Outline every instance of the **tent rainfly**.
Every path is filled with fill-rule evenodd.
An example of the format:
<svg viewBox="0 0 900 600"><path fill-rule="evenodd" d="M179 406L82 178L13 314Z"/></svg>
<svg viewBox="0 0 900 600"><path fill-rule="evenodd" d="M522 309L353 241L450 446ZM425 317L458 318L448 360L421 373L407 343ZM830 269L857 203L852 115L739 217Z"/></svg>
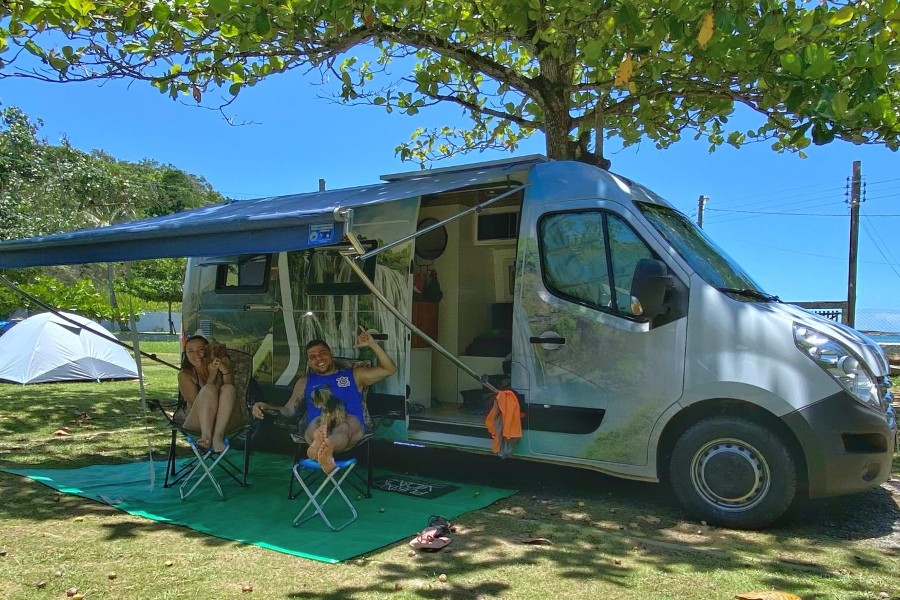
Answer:
<svg viewBox="0 0 900 600"><path fill-rule="evenodd" d="M65 319L52 313L43 313L33 316L15 325L0 338L0 380L22 384L67 381L92 380L137 379L137 368L134 360L128 351L116 343L113 335L99 324L80 316L68 313L60 313Z"/></svg>

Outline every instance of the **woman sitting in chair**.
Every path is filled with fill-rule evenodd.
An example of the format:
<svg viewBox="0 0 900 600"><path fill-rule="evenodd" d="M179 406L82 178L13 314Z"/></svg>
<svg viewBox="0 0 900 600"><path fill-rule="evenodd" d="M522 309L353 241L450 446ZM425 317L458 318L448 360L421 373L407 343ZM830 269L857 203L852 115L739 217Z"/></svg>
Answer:
<svg viewBox="0 0 900 600"><path fill-rule="evenodd" d="M235 399L235 388L228 358L223 344L210 344L206 338L200 335L195 335L187 339L185 346L185 355L178 378L180 392L187 404L185 417L182 427L187 430L201 432L196 444L205 451L211 446L214 452L222 452L225 448L224 436L226 432L239 426L242 416L239 411L234 411Z"/></svg>

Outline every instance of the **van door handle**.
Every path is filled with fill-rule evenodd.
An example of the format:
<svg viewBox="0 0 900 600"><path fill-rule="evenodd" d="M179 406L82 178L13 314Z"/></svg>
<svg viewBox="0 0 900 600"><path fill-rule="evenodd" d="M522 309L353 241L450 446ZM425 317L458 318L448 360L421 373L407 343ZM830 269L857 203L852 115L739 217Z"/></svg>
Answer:
<svg viewBox="0 0 900 600"><path fill-rule="evenodd" d="M530 338L530 342L536 344L553 344L562 345L566 343L566 338L562 337L547 337L533 336Z"/></svg>
<svg viewBox="0 0 900 600"><path fill-rule="evenodd" d="M281 306L278 304L256 303L248 303L243 306L244 311L274 312L275 312L281 309Z"/></svg>

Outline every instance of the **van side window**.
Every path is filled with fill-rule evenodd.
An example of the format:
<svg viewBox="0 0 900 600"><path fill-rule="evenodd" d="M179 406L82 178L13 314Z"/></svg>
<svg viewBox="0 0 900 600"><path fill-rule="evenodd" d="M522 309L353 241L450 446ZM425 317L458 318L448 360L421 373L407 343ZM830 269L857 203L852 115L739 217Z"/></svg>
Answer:
<svg viewBox="0 0 900 600"><path fill-rule="evenodd" d="M607 220L608 234L612 268L612 278L615 283L617 308L620 313L634 316L631 304L631 284L634 272L639 261L644 258L653 259L657 257L638 236L636 232L624 221L615 215L607 214Z"/></svg>
<svg viewBox="0 0 900 600"><path fill-rule="evenodd" d="M548 289L557 295L589 307L633 316L630 289L633 272L640 259L653 257L653 253L628 224L615 215L600 211L579 212L550 214L540 220L539 229L543 278Z"/></svg>
<svg viewBox="0 0 900 600"><path fill-rule="evenodd" d="M245 260L239 260L218 265L216 279L216 291L226 293L230 292L241 293L266 290L269 260L269 255L258 255Z"/></svg>

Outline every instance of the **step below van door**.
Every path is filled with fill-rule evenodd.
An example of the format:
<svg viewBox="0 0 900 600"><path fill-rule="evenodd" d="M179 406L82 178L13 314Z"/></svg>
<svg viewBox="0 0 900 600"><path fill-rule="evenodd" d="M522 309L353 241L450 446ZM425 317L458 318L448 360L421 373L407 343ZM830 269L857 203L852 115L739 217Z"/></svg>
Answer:
<svg viewBox="0 0 900 600"><path fill-rule="evenodd" d="M662 412L682 395L686 317L655 327L636 314L631 301L631 279L639 259L659 259L659 254L646 240L650 234L619 205L594 202L583 206L542 204L539 212L523 215L523 232L519 244L519 264L515 318L514 359L529 380L514 382L514 386L525 391L529 453L584 461L647 465L650 433Z"/></svg>

